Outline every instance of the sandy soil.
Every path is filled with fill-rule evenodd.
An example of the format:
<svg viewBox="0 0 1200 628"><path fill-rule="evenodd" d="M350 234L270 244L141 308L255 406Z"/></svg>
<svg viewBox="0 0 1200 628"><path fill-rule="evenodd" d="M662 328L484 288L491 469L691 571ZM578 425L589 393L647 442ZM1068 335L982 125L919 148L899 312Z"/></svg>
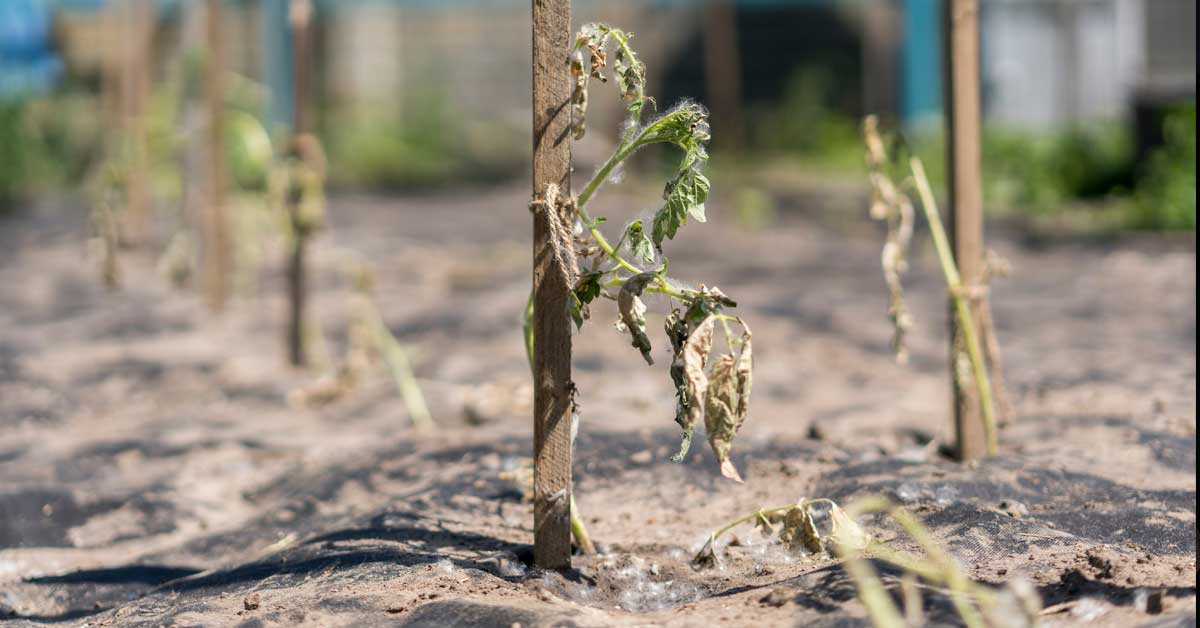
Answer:
<svg viewBox="0 0 1200 628"><path fill-rule="evenodd" d="M1196 320L1194 239L1141 238L1035 247L996 228L992 244L1012 262L1015 274L992 288L1015 415L1002 431L1002 456L973 468L957 465L939 454L949 437L944 291L927 241L919 239L907 284L916 321L908 367L891 360L876 231L853 202L834 221L799 211L813 200L784 199L780 221L766 232L740 230L718 199L708 228L689 228L669 249L673 276L718 286L736 298L755 333L755 399L733 457L747 483L724 481L701 442L684 464L670 462L678 437L666 367L649 367L609 325L616 312L606 303L576 341L575 373L584 418L575 465L578 502L604 555L578 558L571 573L544 573L530 567L531 513L518 478L530 448L530 392L518 326L529 278L527 193L517 188L407 199L334 197L332 229L315 246L316 316L335 355L346 347L347 285L338 268L350 247L378 269L380 303L390 329L414 352L417 372L439 426L433 434L418 434L382 371L343 399L320 408L295 407L287 400L319 375L283 366L281 275L273 265L217 319L193 293L173 291L145 258L126 257L124 289L106 294L82 243L84 227L77 208L42 208L0 220L0 623L109 626L862 625L864 613L844 572L831 559L793 556L741 529L720 570L692 571L687 559L713 528L756 509L814 495L845 501L877 491L909 505L978 580L1029 579L1049 608L1046 625L1192 625L1196 582ZM925 592L930 622L956 623L940 591ZM608 207L615 222L640 202L618 192ZM878 520L867 520L867 529L902 546L906 541Z"/></svg>

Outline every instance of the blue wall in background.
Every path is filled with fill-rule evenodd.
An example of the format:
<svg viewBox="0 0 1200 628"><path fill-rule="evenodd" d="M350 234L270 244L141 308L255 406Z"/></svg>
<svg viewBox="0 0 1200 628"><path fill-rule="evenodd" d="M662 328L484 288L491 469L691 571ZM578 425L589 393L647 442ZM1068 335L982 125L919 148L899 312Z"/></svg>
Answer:
<svg viewBox="0 0 1200 628"><path fill-rule="evenodd" d="M52 47L50 27L50 8L41 0L3 0L0 4L0 99L18 98L29 94L42 93L51 88L63 70L62 64Z"/></svg>
<svg viewBox="0 0 1200 628"><path fill-rule="evenodd" d="M941 0L903 0L903 40L901 90L901 113L905 124L910 126L923 123L942 110L942 7Z"/></svg>

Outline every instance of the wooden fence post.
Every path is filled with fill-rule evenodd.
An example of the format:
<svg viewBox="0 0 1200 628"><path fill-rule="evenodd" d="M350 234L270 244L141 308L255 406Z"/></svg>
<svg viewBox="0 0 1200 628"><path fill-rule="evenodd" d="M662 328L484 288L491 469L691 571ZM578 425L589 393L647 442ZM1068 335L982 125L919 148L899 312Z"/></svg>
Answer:
<svg viewBox="0 0 1200 628"><path fill-rule="evenodd" d="M555 265L548 212L557 212L557 207L541 207L533 216L534 468L535 505L534 510L534 561L541 568L566 568L570 566L571 537L570 516L572 457L572 428L571 331L567 313L570 288ZM570 114L568 105L571 87L568 61L572 42L570 0L532 0L533 195L541 199L548 185L557 185L565 196L570 194L571 149L568 130Z"/></svg>
<svg viewBox="0 0 1200 628"><path fill-rule="evenodd" d="M946 108L950 205L950 229L956 263L965 289L971 293L971 310L976 330L984 330L984 313L989 305L981 288L985 269L984 254L980 130L979 48L978 28L979 24L978 0L944 0L946 25ZM980 459L987 455L988 447L979 395L970 383L970 368L960 364L963 344L955 317L951 314L951 376L954 393L954 418L957 456L964 461Z"/></svg>
<svg viewBox="0 0 1200 628"><path fill-rule="evenodd" d="M309 69L309 36L313 11L312 0L291 0L288 15L288 26L291 32L293 60L291 64L293 93L291 97L293 115L290 128L289 151L298 150L297 140L301 135L308 132L309 118L307 102ZM288 343L289 362L295 366L305 366L308 362L305 338L307 291L306 265L308 232L298 227L292 234L294 240L287 272L289 306ZM300 210L290 197L285 202L292 213ZM296 216L292 215L293 224L296 225Z"/></svg>
<svg viewBox="0 0 1200 628"><path fill-rule="evenodd" d="M707 100L711 107L713 123L719 126L720 146L736 152L743 148L745 134L742 119L742 78L737 29L737 8L735 0L708 0L704 13L703 23L704 45L704 72Z"/></svg>
<svg viewBox="0 0 1200 628"><path fill-rule="evenodd" d="M126 181L126 235L129 241L136 244L143 244L146 239L150 212L147 133L148 102L150 97L153 50L156 17L156 3L152 0L127 0L124 7L126 27L124 31L125 60L122 93L124 120L122 125L129 159Z"/></svg>
<svg viewBox="0 0 1200 628"><path fill-rule="evenodd" d="M224 154L225 149L224 142L225 70L222 27L222 0L207 0L206 33L208 56L206 71L206 95L208 115L207 213L205 251L205 290L209 306L214 312L223 309L228 292L229 276L232 269L230 234L225 205L226 178Z"/></svg>

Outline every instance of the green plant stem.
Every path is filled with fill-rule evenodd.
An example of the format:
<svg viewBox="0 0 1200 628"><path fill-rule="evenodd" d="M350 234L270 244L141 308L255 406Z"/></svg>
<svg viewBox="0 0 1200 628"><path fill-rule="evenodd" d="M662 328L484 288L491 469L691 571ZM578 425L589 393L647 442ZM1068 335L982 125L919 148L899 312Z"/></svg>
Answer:
<svg viewBox="0 0 1200 628"><path fill-rule="evenodd" d="M901 614L873 568L860 552L843 553L839 547L838 552L843 561L843 568L854 582L859 594L860 601L866 609L874 628L902 628L906 625Z"/></svg>
<svg viewBox="0 0 1200 628"><path fill-rule="evenodd" d="M795 503L773 508L763 509L759 510L737 519L727 524L710 535L710 541L714 541L738 526L756 519L770 515L787 511L794 508L805 508L811 505L821 503L833 504L833 501L825 498L818 498L814 499L802 499Z"/></svg>
<svg viewBox="0 0 1200 628"><path fill-rule="evenodd" d="M910 163L916 185L950 294L954 302L959 326L972 368L980 403L986 442L986 449L989 456L996 454L998 447L990 379L986 367L966 295L944 228L940 219L939 211L920 158L912 157Z"/></svg>
<svg viewBox="0 0 1200 628"><path fill-rule="evenodd" d="M530 295L524 311L523 324L524 344L531 373L533 376L534 352L533 320L534 308L534 295L531 287Z"/></svg>
<svg viewBox="0 0 1200 628"><path fill-rule="evenodd" d="M983 628L987 624L970 600L987 603L993 598L990 591L974 582L962 571L954 560L933 538L925 527L910 513L902 508L894 506L885 499L877 496L862 499L848 510L854 516L873 511L884 512L905 530L927 555L927 560L923 561L876 543L871 544L871 554L882 560L907 571L915 573L932 584L944 586L949 589L951 601L967 628Z"/></svg>
<svg viewBox="0 0 1200 628"><path fill-rule="evenodd" d="M587 531L582 519L578 513L578 509L572 492L570 499L570 524L573 536L582 551L586 554L596 554L596 549Z"/></svg>
<svg viewBox="0 0 1200 628"><path fill-rule="evenodd" d="M612 259L620 267L634 274L640 274L644 272L641 268L625 260L608 241L585 209L586 204L599 186L611 173L614 168L641 147L655 141L646 137L656 126L651 124L633 139L624 141L595 174L578 197L576 204L581 221L585 224L592 238L605 254ZM657 285L645 287L647 291L664 294L683 300L692 300L685 291L672 289L663 277L656 280Z"/></svg>
<svg viewBox="0 0 1200 628"><path fill-rule="evenodd" d="M405 350L384 323L377 309L371 304L370 324L378 347L387 365L403 401L416 428L423 431L431 429L434 424L420 388L416 380Z"/></svg>

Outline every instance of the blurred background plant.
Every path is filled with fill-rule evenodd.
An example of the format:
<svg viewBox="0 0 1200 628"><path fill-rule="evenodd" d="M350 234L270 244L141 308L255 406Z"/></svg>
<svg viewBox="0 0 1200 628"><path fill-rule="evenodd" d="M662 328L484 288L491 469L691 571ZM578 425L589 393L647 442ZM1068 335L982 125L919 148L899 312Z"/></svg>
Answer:
<svg viewBox="0 0 1200 628"><path fill-rule="evenodd" d="M713 107L713 167L721 170L740 225L763 229L781 217L775 209L800 199L803 211L843 212L865 194L857 130L862 115L874 113L906 134L937 189L945 189L937 0L903 2L658 0L652 8L631 0L616 0L605 8L640 32L665 33L646 44L650 86L668 108L685 95L699 96ZM1023 227L1109 233L1130 229L1189 230L1195 227L1195 3L1181 1L1055 0L1033 4L983 0L984 198L993 217L1011 219ZM528 76L511 71L527 62L526 14L483 0L450 3L316 0L312 94L314 125L329 153L331 189L390 193L520 181L528 168ZM119 78L129 0L7 0L0 29L0 204L50 193L74 193L99 159L113 156L103 144L116 125L104 121L114 106L105 81ZM257 194L264 188L265 136L276 142L276 101L289 85L271 79L272 35L259 31L271 0L231 0L226 14L231 60L229 164L239 189ZM187 25L199 3L146 0L155 3L153 86L147 129L150 154L170 154L192 126L186 102L198 100L203 49ZM612 147L602 145L620 123L620 112L600 102L589 115L602 130L576 147L577 160L585 169ZM155 179L154 193L162 203L184 186L178 168ZM589 2L579 2L581 19L593 12Z"/></svg>

